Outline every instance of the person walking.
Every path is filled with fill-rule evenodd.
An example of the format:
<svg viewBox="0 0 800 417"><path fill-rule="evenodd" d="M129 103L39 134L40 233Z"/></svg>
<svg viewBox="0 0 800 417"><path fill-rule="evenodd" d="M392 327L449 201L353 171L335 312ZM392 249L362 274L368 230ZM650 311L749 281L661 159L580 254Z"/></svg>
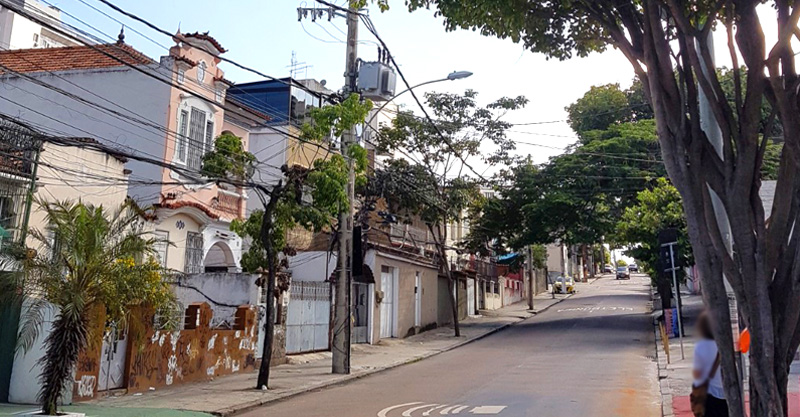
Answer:
<svg viewBox="0 0 800 417"><path fill-rule="evenodd" d="M711 323L708 314L704 312L698 318L696 326L700 339L696 344L694 349L692 403L692 409L696 417L728 417L728 409L722 382L720 366L720 355L711 328Z"/></svg>

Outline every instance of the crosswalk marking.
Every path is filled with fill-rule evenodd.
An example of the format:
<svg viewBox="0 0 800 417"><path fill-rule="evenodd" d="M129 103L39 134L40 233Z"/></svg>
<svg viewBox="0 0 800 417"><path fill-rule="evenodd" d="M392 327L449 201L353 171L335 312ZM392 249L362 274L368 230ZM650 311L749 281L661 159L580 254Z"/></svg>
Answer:
<svg viewBox="0 0 800 417"><path fill-rule="evenodd" d="M445 405L437 405L437 406L430 409L424 412L423 412L422 416L430 416L432 412L440 408L445 407Z"/></svg>
<svg viewBox="0 0 800 417"><path fill-rule="evenodd" d="M504 410L507 406L481 406L473 408L470 412L471 414L488 415L494 415L498 414Z"/></svg>
<svg viewBox="0 0 800 417"><path fill-rule="evenodd" d="M433 407L431 406L435 406L438 404L427 404L419 406L411 408L410 408L404 412L402 414L403 417L411 417L413 412L424 408Z"/></svg>

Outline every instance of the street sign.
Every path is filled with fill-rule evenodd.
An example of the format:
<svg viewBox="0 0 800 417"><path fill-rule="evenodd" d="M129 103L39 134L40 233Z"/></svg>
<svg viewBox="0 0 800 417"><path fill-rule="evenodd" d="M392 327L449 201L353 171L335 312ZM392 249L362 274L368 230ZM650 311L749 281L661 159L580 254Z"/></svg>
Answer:
<svg viewBox="0 0 800 417"><path fill-rule="evenodd" d="M680 268L677 261L678 257L677 247L678 249L678 234L677 229L669 228L659 232L658 238L660 245L659 267L660 273L664 273L671 272L675 294L676 304L676 308L678 323L678 331L679 335L682 359L685 359L683 341L683 334L681 314L680 289L677 278L676 271Z"/></svg>

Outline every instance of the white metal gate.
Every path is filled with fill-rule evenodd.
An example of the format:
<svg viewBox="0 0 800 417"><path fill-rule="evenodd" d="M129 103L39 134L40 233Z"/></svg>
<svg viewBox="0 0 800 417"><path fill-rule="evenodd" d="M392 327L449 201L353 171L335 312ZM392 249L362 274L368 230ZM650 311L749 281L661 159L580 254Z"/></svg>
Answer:
<svg viewBox="0 0 800 417"><path fill-rule="evenodd" d="M290 287L290 299L287 312L286 349L288 354L326 350L330 347L328 339L330 318L330 284L326 282L315 282L293 281Z"/></svg>
<svg viewBox="0 0 800 417"><path fill-rule="evenodd" d="M99 375L97 386L99 391L105 391L124 387L124 375L126 355L128 341L126 336L126 332L117 330L116 326L112 326L110 330L106 331L103 338L101 356Z"/></svg>
<svg viewBox="0 0 800 417"><path fill-rule="evenodd" d="M380 330L380 334L381 338L388 338L395 337L396 308L395 303L395 290L397 285L394 274L394 268L382 266L381 277L381 290L383 293L380 310L381 315Z"/></svg>
<svg viewBox="0 0 800 417"><path fill-rule="evenodd" d="M475 281L471 279L467 279L467 301L468 315L476 315L475 304Z"/></svg>

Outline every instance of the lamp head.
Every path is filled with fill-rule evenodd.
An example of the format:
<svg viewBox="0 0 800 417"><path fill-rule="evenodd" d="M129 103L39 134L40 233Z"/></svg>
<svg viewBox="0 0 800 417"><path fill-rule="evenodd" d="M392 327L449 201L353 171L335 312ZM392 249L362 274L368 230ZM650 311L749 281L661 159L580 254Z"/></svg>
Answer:
<svg viewBox="0 0 800 417"><path fill-rule="evenodd" d="M467 78L473 75L473 73L468 71L456 71L451 73L447 76L448 81L449 80L455 80Z"/></svg>

